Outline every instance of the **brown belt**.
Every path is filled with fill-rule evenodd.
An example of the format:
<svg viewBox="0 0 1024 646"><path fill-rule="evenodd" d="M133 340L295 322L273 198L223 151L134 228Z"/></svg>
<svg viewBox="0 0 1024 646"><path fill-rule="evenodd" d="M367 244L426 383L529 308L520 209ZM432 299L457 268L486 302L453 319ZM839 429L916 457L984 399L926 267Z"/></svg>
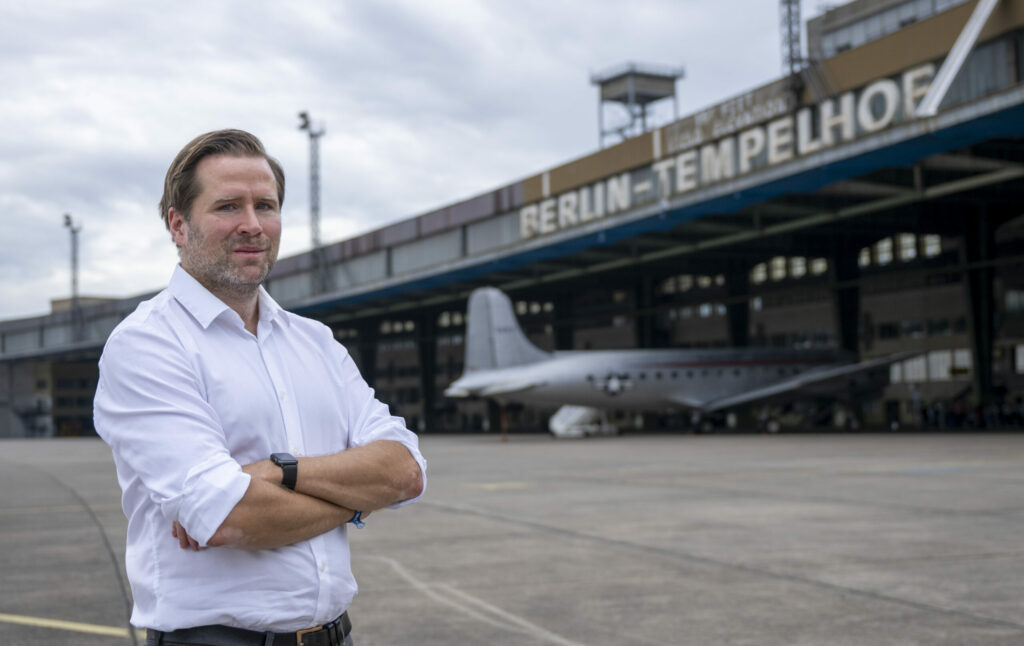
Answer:
<svg viewBox="0 0 1024 646"><path fill-rule="evenodd" d="M345 639L351 632L352 625L346 612L332 622L319 626L294 632L280 633L255 631L234 627L218 625L202 626L166 632L147 629L147 645L158 646L176 644L215 644L219 646L342 646Z"/></svg>

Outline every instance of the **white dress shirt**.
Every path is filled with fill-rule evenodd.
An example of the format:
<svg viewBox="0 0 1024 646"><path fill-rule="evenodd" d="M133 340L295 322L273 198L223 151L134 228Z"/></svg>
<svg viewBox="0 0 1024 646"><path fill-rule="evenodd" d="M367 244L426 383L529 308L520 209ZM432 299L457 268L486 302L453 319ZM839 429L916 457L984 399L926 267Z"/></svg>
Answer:
<svg viewBox="0 0 1024 646"><path fill-rule="evenodd" d="M258 630L294 631L328 622L347 609L358 589L351 571L346 526L305 541L276 549L251 551L221 547L195 551L181 549L170 531L176 519L199 544L205 546L247 489L251 478L241 471L241 465L268 458L272 452L289 452L297 456L321 456L378 440L394 440L408 447L425 477L425 464L416 437L374 397L348 354L325 325L285 311L260 287L257 335L245 331L242 318L178 266L167 289L142 304L111 333L103 352L94 410L96 431L112 447L127 523L126 569L134 597L133 625L167 631L200 625L221 624Z"/></svg>

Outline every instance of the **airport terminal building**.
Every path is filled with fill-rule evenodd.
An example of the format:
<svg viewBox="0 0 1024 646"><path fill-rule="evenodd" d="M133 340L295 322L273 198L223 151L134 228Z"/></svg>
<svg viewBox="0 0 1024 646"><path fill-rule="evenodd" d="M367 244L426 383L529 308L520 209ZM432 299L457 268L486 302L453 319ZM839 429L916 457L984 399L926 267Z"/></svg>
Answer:
<svg viewBox="0 0 1024 646"><path fill-rule="evenodd" d="M767 347L837 349L868 359L906 350L916 355L890 366L890 386L860 411L866 425L1019 426L1024 383L1024 0L854 0L807 22L808 60L780 79L683 118L630 132L593 152L479 195L319 249L278 261L266 287L285 308L325 322L352 354L381 398L417 432L494 430L496 411L488 402L447 400L442 391L463 372L467 296L476 286L498 286L515 301L519 321L537 346L548 349ZM108 333L149 294L127 299L78 303L39 317L0 321L0 436L92 434L91 409L99 355ZM601 100L634 108L664 97L672 71L628 64L597 79ZM687 428L686 411L619 411L613 417L659 428ZM513 406L505 417L510 430L544 430L552 410Z"/></svg>

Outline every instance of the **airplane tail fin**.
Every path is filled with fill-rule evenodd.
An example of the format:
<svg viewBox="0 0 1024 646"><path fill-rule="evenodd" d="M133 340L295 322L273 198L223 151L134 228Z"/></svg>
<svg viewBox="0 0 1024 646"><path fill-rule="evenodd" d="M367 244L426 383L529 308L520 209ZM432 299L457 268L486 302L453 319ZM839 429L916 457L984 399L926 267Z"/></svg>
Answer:
<svg viewBox="0 0 1024 646"><path fill-rule="evenodd" d="M503 368L534 363L549 358L550 354L534 346L526 337L517 322L511 301L505 294L496 288L487 287L474 290L469 299L464 372Z"/></svg>

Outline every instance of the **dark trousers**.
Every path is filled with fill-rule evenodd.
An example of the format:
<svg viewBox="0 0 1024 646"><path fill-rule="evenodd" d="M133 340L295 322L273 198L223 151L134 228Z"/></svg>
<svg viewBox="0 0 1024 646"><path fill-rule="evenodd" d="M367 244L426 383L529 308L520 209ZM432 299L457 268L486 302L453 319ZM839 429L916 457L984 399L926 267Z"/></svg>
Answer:
<svg viewBox="0 0 1024 646"><path fill-rule="evenodd" d="M218 625L189 628L167 632L147 630L146 646L354 646L351 634L352 626L347 612L336 619L315 629L306 630L295 633L268 633Z"/></svg>
<svg viewBox="0 0 1024 646"><path fill-rule="evenodd" d="M158 641L159 638L151 637L146 639L146 646L158 646L158 642L159 646L233 646L233 643L202 644L198 644L195 642L190 642L186 643L166 640ZM343 646L355 646L351 634L343 640Z"/></svg>

